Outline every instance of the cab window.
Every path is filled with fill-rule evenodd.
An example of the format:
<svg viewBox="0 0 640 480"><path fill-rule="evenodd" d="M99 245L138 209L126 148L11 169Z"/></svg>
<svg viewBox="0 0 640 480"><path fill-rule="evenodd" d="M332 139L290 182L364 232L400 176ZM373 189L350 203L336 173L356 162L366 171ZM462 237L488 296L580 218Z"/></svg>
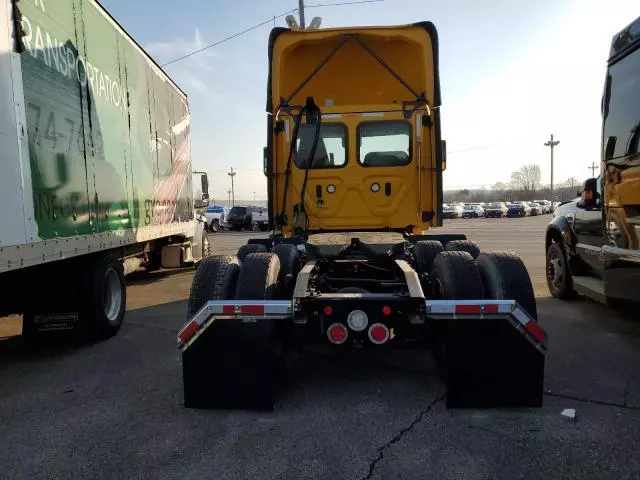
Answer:
<svg viewBox="0 0 640 480"><path fill-rule="evenodd" d="M411 160L411 123L404 121L377 121L359 124L357 131L358 153L358 162L365 167L390 167L408 165Z"/></svg>
<svg viewBox="0 0 640 480"><path fill-rule="evenodd" d="M347 159L347 129L343 124L335 123L322 123L320 129L320 135L311 166L312 169L336 168L346 165ZM307 124L300 125L296 145L295 163L298 168L303 169L308 168L310 155L316 131L316 125Z"/></svg>
<svg viewBox="0 0 640 480"><path fill-rule="evenodd" d="M636 50L610 66L608 73L603 101L604 135L605 161L637 154L640 150L640 50Z"/></svg>

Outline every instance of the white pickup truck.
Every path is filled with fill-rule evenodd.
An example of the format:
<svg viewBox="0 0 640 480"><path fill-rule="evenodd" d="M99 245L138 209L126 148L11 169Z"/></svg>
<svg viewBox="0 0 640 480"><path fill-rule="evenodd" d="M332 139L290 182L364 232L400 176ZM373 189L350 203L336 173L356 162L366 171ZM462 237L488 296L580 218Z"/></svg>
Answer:
<svg viewBox="0 0 640 480"><path fill-rule="evenodd" d="M264 231L268 230L269 220L268 213L268 209L257 209L251 213L251 223L253 231Z"/></svg>

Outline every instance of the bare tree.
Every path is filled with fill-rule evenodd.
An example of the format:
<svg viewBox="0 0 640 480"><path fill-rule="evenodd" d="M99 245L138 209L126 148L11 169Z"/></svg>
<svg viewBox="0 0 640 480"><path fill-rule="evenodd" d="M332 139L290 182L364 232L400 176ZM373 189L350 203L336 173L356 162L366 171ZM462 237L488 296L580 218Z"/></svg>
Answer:
<svg viewBox="0 0 640 480"><path fill-rule="evenodd" d="M495 183L492 189L495 191L500 192L507 190L509 187L506 183L500 182L496 182L498 183Z"/></svg>
<svg viewBox="0 0 640 480"><path fill-rule="evenodd" d="M580 183L576 178L576 177L573 176L569 178L564 182L564 186L568 187L571 189L575 189Z"/></svg>
<svg viewBox="0 0 640 480"><path fill-rule="evenodd" d="M520 170L511 174L511 180L512 188L516 190L520 190L524 192L531 192L535 191L541 180L541 171L539 166L535 164L530 164L528 165L523 165Z"/></svg>

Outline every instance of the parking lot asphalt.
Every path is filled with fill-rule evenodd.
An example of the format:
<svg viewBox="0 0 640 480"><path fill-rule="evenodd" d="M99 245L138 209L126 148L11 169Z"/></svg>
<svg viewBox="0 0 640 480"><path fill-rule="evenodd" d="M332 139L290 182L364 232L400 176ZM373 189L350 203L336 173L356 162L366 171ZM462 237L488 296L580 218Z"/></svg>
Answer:
<svg viewBox="0 0 640 480"><path fill-rule="evenodd" d="M465 233L485 250L513 250L523 257L536 288L540 322L549 334L543 408L534 409L448 410L444 407L445 390L428 355L417 352L395 352L381 356L330 353L321 349L304 354L278 385L276 409L271 413L190 410L182 406L181 373L175 346L176 331L184 324L192 269L131 277L126 322L118 336L106 342L75 348L30 351L17 338L0 342L0 427L3 447L0 451L0 478L204 478L227 479L270 478L382 479L395 478L507 479L522 478L640 478L640 462L637 455L640 439L640 321L585 299L565 303L549 298L544 281L544 227L550 216L515 219L482 219L449 221L443 231ZM252 234L222 232L211 236L216 254L232 253ZM561 415L564 408L577 409L575 422Z"/></svg>

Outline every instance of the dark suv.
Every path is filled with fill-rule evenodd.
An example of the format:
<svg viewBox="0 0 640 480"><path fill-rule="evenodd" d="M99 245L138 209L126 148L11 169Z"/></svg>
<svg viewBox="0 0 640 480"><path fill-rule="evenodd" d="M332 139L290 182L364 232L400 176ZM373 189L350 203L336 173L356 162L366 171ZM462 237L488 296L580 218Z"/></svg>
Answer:
<svg viewBox="0 0 640 480"><path fill-rule="evenodd" d="M259 208L255 207L243 206L235 206L231 208L231 209L227 217L227 222L231 229L235 230L250 229L252 228L252 212L258 212Z"/></svg>

